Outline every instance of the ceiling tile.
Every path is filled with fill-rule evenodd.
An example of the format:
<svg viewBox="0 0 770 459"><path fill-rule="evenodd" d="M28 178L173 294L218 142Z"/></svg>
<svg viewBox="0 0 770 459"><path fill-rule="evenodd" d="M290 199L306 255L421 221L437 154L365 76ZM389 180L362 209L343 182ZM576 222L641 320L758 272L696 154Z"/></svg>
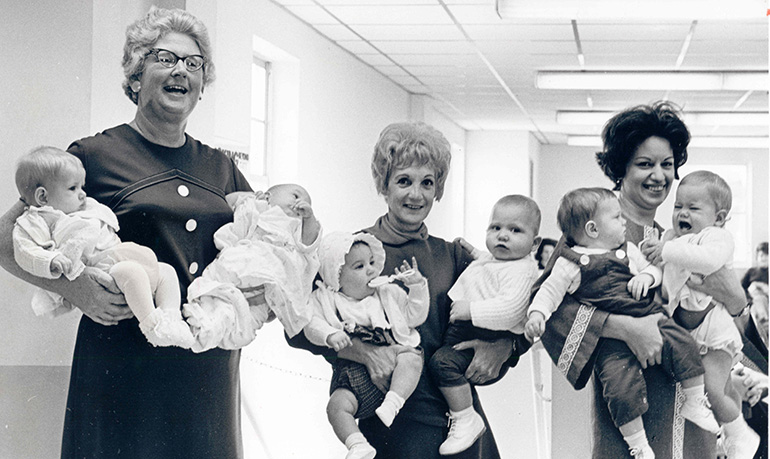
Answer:
<svg viewBox="0 0 770 459"><path fill-rule="evenodd" d="M337 20L326 12L323 8L315 5L291 5L286 8L302 20L310 24L316 25L317 24L340 24Z"/></svg>
<svg viewBox="0 0 770 459"><path fill-rule="evenodd" d="M434 99L439 110L465 129L524 129L543 132L546 142L566 142L566 135L597 135L602 126L559 126L555 120L555 110L597 110L618 111L629 106L652 102L666 97L689 110L708 111L732 109L745 92L737 91L601 91L541 90L534 87L536 72L543 70L581 70L571 21L567 19L502 20L497 17L491 0L274 0L281 5L407 91ZM576 22L584 55L584 70L673 70L693 22L688 20L669 21L663 24L650 21L586 21ZM698 21L680 70L766 70L768 66L768 30L766 18L748 21ZM705 136L742 134L767 136L768 126L752 127L693 128L693 132ZM740 107L742 111L768 111L768 91L757 91L748 96ZM508 93L509 89L527 111L525 115Z"/></svg>
<svg viewBox="0 0 770 459"><path fill-rule="evenodd" d="M433 54L407 54L391 53L390 55L397 63L404 65L451 65L455 66L472 65L480 63L480 58L476 53L469 53L463 54L447 54L443 55Z"/></svg>
<svg viewBox="0 0 770 459"><path fill-rule="evenodd" d="M351 26L355 31L368 40L372 41L379 40L421 40L425 41L462 40L466 39L455 25L446 24L444 25L424 24L418 26L412 25L363 25L360 24Z"/></svg>
<svg viewBox="0 0 770 459"><path fill-rule="evenodd" d="M493 3L491 2L485 5L448 5L449 10L459 23L466 25L467 24L500 24L504 22L496 13Z"/></svg>
<svg viewBox="0 0 770 459"><path fill-rule="evenodd" d="M362 40L353 40L349 41L338 41L339 46L355 54L379 54L379 52L368 43Z"/></svg>
<svg viewBox="0 0 770 459"><path fill-rule="evenodd" d="M330 13L337 17L341 21L348 24L388 24L393 25L416 24L451 24L450 18L438 4L432 5L408 5L396 7L380 6L335 6L331 5L327 7Z"/></svg>
<svg viewBox="0 0 770 459"><path fill-rule="evenodd" d="M341 24L319 24L315 26L318 31L333 41L346 40L360 40L361 38L354 33L347 27Z"/></svg>
<svg viewBox="0 0 770 459"><path fill-rule="evenodd" d="M372 44L385 53L402 54L468 54L473 52L473 49L467 41L432 41L428 42L424 41L372 41Z"/></svg>
<svg viewBox="0 0 770 459"><path fill-rule="evenodd" d="M408 72L404 70L404 68L398 66L393 64L388 65L383 65L375 66L375 69L381 73L389 77L394 76L403 76L401 77L412 76Z"/></svg>
<svg viewBox="0 0 770 459"><path fill-rule="evenodd" d="M394 62L386 56L382 54L358 54L357 57L368 64L373 66L382 65L390 65Z"/></svg>
<svg viewBox="0 0 770 459"><path fill-rule="evenodd" d="M638 41L650 40L659 41L673 41L678 42L680 47L688 33L691 25L691 21L684 21L680 23L656 24L644 24L634 23L619 24L585 23L578 21L577 25L579 36L582 41Z"/></svg>
<svg viewBox="0 0 770 459"><path fill-rule="evenodd" d="M317 0L317 2L326 6L357 6L361 5L399 7L422 4L427 5L436 5L437 1L435 0Z"/></svg>
<svg viewBox="0 0 770 459"><path fill-rule="evenodd" d="M518 40L526 42L541 40L574 40L573 31L570 22L566 20L559 24L507 24L485 25L465 25L464 28L472 40Z"/></svg>

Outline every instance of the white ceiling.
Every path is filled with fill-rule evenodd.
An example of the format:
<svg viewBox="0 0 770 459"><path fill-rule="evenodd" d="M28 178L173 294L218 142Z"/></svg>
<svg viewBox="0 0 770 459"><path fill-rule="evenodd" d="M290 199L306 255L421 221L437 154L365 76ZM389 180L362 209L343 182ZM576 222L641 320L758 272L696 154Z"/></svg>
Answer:
<svg viewBox="0 0 770 459"><path fill-rule="evenodd" d="M629 106L667 98L683 107L686 112L768 112L768 93L766 89L750 91L548 90L535 88L537 71L768 71L768 18L725 20L688 18L662 21L616 19L610 20L555 18L539 19L500 19L493 0L272 0L410 93L424 94L437 101L439 110L467 130L502 130L523 129L532 131L542 143L565 143L568 135L598 135L602 125L561 125L556 122L556 112L563 110L589 110L613 112ZM689 125L694 136L768 136L768 124L757 126ZM585 57L582 65L578 58L579 48Z"/></svg>

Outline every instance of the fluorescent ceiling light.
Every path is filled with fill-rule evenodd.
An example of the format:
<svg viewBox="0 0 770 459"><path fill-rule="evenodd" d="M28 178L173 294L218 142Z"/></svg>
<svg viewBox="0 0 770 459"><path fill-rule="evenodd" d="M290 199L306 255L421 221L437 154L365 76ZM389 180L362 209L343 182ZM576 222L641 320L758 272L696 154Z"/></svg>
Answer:
<svg viewBox="0 0 770 459"><path fill-rule="evenodd" d="M635 0L516 0L495 0L497 15L503 19L569 19L584 20L588 19L619 20L656 20L665 21L710 19L717 20L728 20L765 19L767 14L766 0Z"/></svg>
<svg viewBox="0 0 770 459"><path fill-rule="evenodd" d="M767 137L718 137L700 136L698 137L693 137L690 142L689 147L702 148L762 149L768 149L770 146L770 139ZM603 144L600 136L573 136L571 135L567 137L567 145L572 146L581 146L602 148Z"/></svg>
<svg viewBox="0 0 770 459"><path fill-rule="evenodd" d="M537 89L605 90L685 90L689 91L706 90L716 91L721 90L767 90L768 84L768 71L722 72L668 72L646 71L631 72L623 71L581 71L577 72L565 71L542 71L537 73L536 84Z"/></svg>
<svg viewBox="0 0 770 459"><path fill-rule="evenodd" d="M770 115L766 112L684 112L683 117L686 124L692 126L766 126L770 125ZM557 111L556 116L556 120L558 124L567 125L602 126L617 112L605 111Z"/></svg>

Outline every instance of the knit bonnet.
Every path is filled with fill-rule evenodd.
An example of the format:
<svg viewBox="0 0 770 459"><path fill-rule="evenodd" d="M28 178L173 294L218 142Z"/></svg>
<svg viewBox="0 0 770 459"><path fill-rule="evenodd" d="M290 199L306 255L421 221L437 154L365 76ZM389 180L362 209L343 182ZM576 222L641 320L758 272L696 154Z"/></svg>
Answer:
<svg viewBox="0 0 770 459"><path fill-rule="evenodd" d="M376 238L370 234L361 232L356 233L340 232L333 232L323 237L318 250L318 254L320 263L319 273L324 283L334 291L339 291L340 287L339 282L340 271L345 262L345 257L354 243L359 241L368 245L372 252L374 258L375 268L378 275L382 272L385 260L385 252L381 242Z"/></svg>

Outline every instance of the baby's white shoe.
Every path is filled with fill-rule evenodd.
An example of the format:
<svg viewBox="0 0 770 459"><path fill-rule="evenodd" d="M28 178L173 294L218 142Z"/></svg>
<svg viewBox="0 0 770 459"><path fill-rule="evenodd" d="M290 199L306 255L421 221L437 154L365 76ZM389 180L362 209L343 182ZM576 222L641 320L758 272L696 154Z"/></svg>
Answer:
<svg viewBox="0 0 770 459"><path fill-rule="evenodd" d="M712 412L706 395L700 395L698 396L688 396L683 403L681 410L681 415L686 419L692 422L702 429L712 433L717 433L720 428Z"/></svg>
<svg viewBox="0 0 770 459"><path fill-rule="evenodd" d="M349 450L345 458L346 459L373 459L376 455L376 450L367 442L363 442L354 444Z"/></svg>
<svg viewBox="0 0 770 459"><path fill-rule="evenodd" d="M178 346L187 349L191 348L195 340L188 324L182 319L181 312L177 311L172 311L156 308L139 324L140 329L150 343L154 346Z"/></svg>
<svg viewBox="0 0 770 459"><path fill-rule="evenodd" d="M483 418L471 408L469 413L461 416L450 415L450 426L447 438L439 447L439 453L442 455L452 455L466 450L485 432L486 428Z"/></svg>
<svg viewBox="0 0 770 459"><path fill-rule="evenodd" d="M639 448L631 448L630 455L637 459L655 459L655 455L649 444L647 444L643 447Z"/></svg>
<svg viewBox="0 0 770 459"><path fill-rule="evenodd" d="M748 426L736 435L725 437L724 442L726 449L728 459L752 459L754 456L759 446L760 438L756 432Z"/></svg>

